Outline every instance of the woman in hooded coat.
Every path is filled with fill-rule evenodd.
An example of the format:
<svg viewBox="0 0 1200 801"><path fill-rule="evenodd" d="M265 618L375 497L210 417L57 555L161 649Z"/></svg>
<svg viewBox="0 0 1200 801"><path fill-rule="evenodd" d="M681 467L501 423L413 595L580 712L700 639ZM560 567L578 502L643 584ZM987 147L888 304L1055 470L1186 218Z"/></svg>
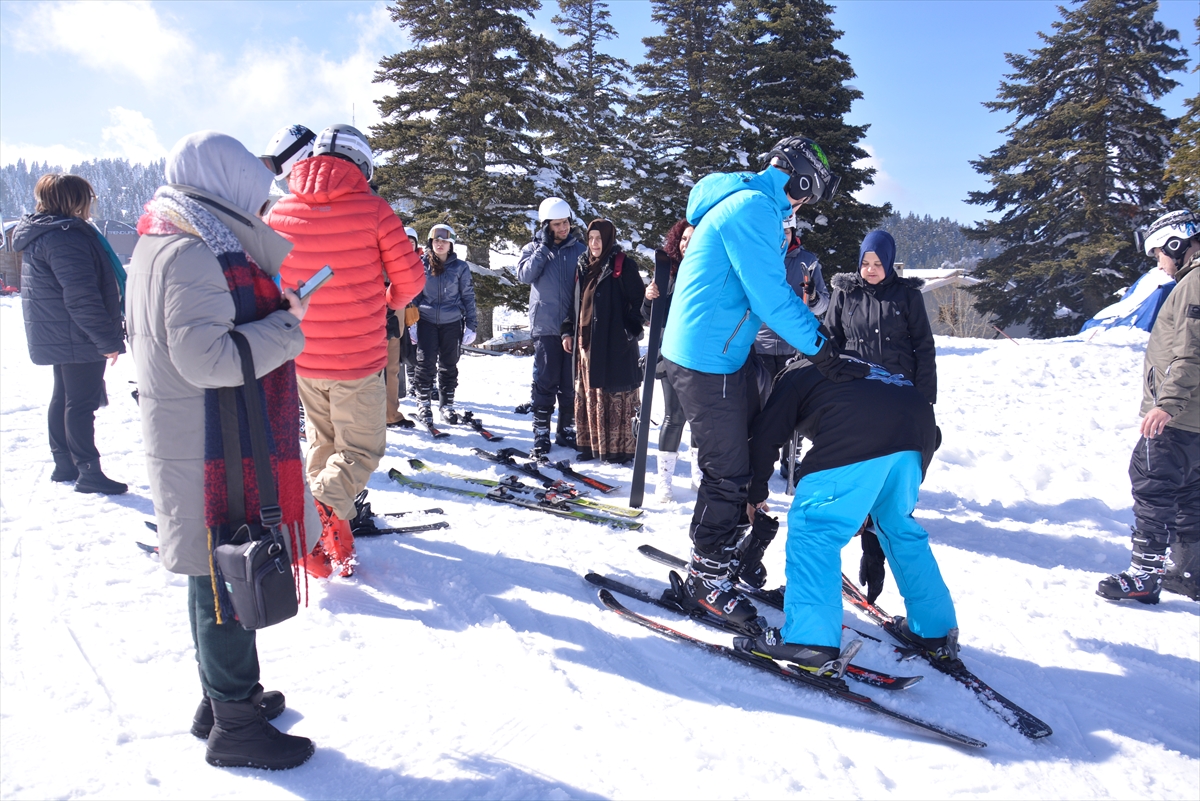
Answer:
<svg viewBox="0 0 1200 801"><path fill-rule="evenodd" d="M231 523L225 490L225 467L217 389L243 385L242 361L231 333L236 330L248 341L265 404L272 464L285 539L294 564L311 551L322 528L304 478L298 438L299 410L294 363L306 341L299 325L308 306L288 287L281 294L273 280L291 246L257 218L267 202L273 173L234 138L207 130L178 141L166 160L166 186L160 187L137 226L141 235L128 269L128 329L138 377L144 444L157 521L161 561L166 570L188 576L188 610L203 694L191 731L207 741L206 761L219 766L282 769L301 765L314 752L311 740L281 733L266 721L284 711L284 695L261 688L255 632L246 630L234 619L213 566L212 549L230 536ZM258 519L258 495L254 470L243 471L246 519ZM244 411L241 416L244 443L250 440ZM293 564L297 583L304 570Z"/></svg>
<svg viewBox="0 0 1200 801"><path fill-rule="evenodd" d="M635 439L632 422L640 409L639 386L641 379L638 362L643 320L640 307L646 290L635 261L627 258L615 240L615 228L609 220L596 219L587 228L587 249L579 258L576 277L575 302L562 329L563 349L575 355L575 399L576 443L581 461L597 457L607 463L626 463L634 457Z"/></svg>

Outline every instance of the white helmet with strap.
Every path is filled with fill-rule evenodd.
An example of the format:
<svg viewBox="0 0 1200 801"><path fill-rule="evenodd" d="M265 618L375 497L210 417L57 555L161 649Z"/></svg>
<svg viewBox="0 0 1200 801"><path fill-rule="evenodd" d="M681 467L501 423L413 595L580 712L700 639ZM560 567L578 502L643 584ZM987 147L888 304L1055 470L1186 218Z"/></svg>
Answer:
<svg viewBox="0 0 1200 801"><path fill-rule="evenodd" d="M1144 232L1136 231L1135 238L1140 246L1148 256L1154 256L1153 250L1160 248L1175 261L1176 265L1182 266L1182 259L1192 243L1200 234L1200 216L1190 211L1182 210L1170 212L1156 219Z"/></svg>
<svg viewBox="0 0 1200 801"><path fill-rule="evenodd" d="M543 200L539 206L538 211L538 222L544 222L549 220L564 219L569 219L572 215L572 210L565 200L555 197L551 197Z"/></svg>
<svg viewBox="0 0 1200 801"><path fill-rule="evenodd" d="M325 129L318 135L314 150L314 155L333 155L347 159L358 166L369 182L373 175L373 156L368 139L362 132L350 125L338 124Z"/></svg>
<svg viewBox="0 0 1200 801"><path fill-rule="evenodd" d="M278 177L286 179L296 162L313 156L313 146L316 136L309 128L300 124L294 124L280 129L274 134L261 158L265 161Z"/></svg>

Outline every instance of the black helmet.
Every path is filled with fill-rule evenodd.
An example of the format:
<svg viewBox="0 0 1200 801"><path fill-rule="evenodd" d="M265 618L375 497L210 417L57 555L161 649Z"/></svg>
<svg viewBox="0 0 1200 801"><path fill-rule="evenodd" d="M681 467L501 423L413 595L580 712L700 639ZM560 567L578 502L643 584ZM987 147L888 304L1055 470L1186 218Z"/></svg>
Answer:
<svg viewBox="0 0 1200 801"><path fill-rule="evenodd" d="M778 142L767 155L768 164L787 172L791 177L785 186L785 190L790 198L810 202L828 201L834 197L841 179L830 171L828 160L817 143L805 137L785 137Z"/></svg>

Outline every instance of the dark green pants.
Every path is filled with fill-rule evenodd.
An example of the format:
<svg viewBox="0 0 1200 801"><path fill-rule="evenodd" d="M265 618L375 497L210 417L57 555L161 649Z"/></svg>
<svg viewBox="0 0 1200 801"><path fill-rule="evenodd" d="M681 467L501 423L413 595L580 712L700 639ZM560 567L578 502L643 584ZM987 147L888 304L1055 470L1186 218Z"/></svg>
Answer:
<svg viewBox="0 0 1200 801"><path fill-rule="evenodd" d="M247 699L256 691L260 674L255 632L246 630L235 620L226 620L221 624L217 624L211 578L207 576L190 576L188 580L188 611L201 684L206 696L222 702L237 702Z"/></svg>

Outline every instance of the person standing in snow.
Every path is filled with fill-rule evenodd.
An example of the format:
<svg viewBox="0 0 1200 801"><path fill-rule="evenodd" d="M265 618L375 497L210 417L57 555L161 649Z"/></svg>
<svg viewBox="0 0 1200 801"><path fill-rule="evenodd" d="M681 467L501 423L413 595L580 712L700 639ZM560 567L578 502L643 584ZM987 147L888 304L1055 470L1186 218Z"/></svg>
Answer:
<svg viewBox="0 0 1200 801"><path fill-rule="evenodd" d="M35 214L23 216L13 231L13 248L22 252L21 298L30 358L34 364L53 366L53 389L48 411L49 443L55 466L50 479L55 482L74 482L77 493L121 494L127 491L127 484L110 479L101 470L99 453L95 444L94 412L105 403L104 375L107 364L115 364L120 354L125 352L120 294L114 265L99 232L88 222L95 193L85 178L68 174L46 174L35 184Z"/></svg>
<svg viewBox="0 0 1200 801"><path fill-rule="evenodd" d="M621 464L634 457L635 439L632 423L640 407L638 387L642 378L638 369L639 341L644 330L640 308L645 289L636 262L626 256L617 242L615 228L609 220L596 219L587 228L587 252L579 258L574 301L562 326L562 348L574 357L576 382L575 393L576 447L580 449L578 457L581 461L599 457L604 463Z"/></svg>
<svg viewBox="0 0 1200 801"><path fill-rule="evenodd" d="M953 603L928 542L928 534L913 518L920 485L939 441L932 406L912 384L870 379L845 383L831 382L806 360L796 360L778 379L769 401L754 422L750 444L753 477L747 498L756 516L755 529L769 522L769 542L779 524L766 517L769 480L782 446L797 428L813 443L799 464L800 479L789 511L786 559L785 627L769 628L756 638L738 638L734 647L796 664L815 673L829 675L841 651L842 632L841 553L868 514L876 521L879 539L906 605L907 618L896 618L898 633L935 659L957 660L958 629ZM741 570L760 573L764 547L745 554Z"/></svg>
<svg viewBox="0 0 1200 801"><path fill-rule="evenodd" d="M304 159L311 157L316 136L310 129L301 124L293 124L280 129L273 135L266 148L266 152L260 158L264 164L276 177L272 183L270 196L267 204L259 216L265 216L272 206L287 193L287 181L295 164Z"/></svg>
<svg viewBox="0 0 1200 801"><path fill-rule="evenodd" d="M475 339L477 316L474 290L470 268L454 251L455 233L449 225L439 224L432 227L427 238L427 251L421 258L424 267L425 285L414 301L419 311L419 320L409 327L409 334L417 344L417 366L416 370L418 417L427 425L432 423L431 398L435 372L438 386L439 416L447 424L458 424L459 417L454 405L458 379L458 364L461 352L460 345L470 345Z"/></svg>
<svg viewBox="0 0 1200 801"><path fill-rule="evenodd" d="M858 272L839 274L832 277L833 291L825 318L825 324L845 354L882 367L894 375L902 375L913 383L930 404L936 404L937 384L934 339L920 288L924 283L922 279L899 277L894 268L896 249L894 239L887 231L877 230L868 233L860 246Z"/></svg>
<svg viewBox="0 0 1200 801"><path fill-rule="evenodd" d="M165 161L166 186L159 188L138 224L139 238L128 269L128 329L138 378L140 413L162 565L170 572L187 575L189 617L203 695L190 731L207 742L207 762L218 766L281 769L302 765L314 751L310 739L281 733L266 721L284 712L283 693L262 690L255 632L242 629L228 609L219 613L212 574L212 549L231 535L225 496L225 466L217 388L243 385L241 358L230 332L236 330L248 340L264 395L285 542L295 565L317 541L321 524L303 478L297 430L300 417L293 361L306 342L300 326L307 307L290 289L282 290L287 309L272 278L291 246L254 216L267 201L273 174L240 143L227 135L205 130L178 141ZM248 519L257 514L257 488L253 469L244 472ZM243 438L250 430L242 412Z"/></svg>
<svg viewBox="0 0 1200 801"><path fill-rule="evenodd" d="M534 342L533 391L532 395L533 441L531 456L544 456L550 449L549 428L557 397L559 411L555 443L563 447L575 447L572 357L562 348L561 327L570 314L574 298L575 267L587 248L571 228L572 210L562 198L551 197L543 200L538 209L539 228L535 240L523 248L516 267L517 280L531 285L528 307L531 336Z"/></svg>
<svg viewBox="0 0 1200 801"><path fill-rule="evenodd" d="M658 482L656 497L661 502L673 502L672 484L686 418L677 396L666 377L665 365L661 356L661 341L659 345L660 354L655 366L647 365L647 369L654 369L656 377L660 379L664 409L664 417L659 429L658 454L657 460ZM668 307L664 320L669 317L670 305L679 268L694 229L686 220L679 220L667 231L662 248L655 251L656 267L665 260L669 266L669 279L666 288L660 288L653 280L645 288L642 315L648 325L651 316L652 302L661 297ZM692 465L693 490L698 486L699 476L698 462L693 458Z"/></svg>
<svg viewBox="0 0 1200 801"><path fill-rule="evenodd" d="M1163 589L1200 601L1200 215L1187 211L1175 211L1157 218L1141 240L1146 254L1158 260L1158 266L1178 282L1163 304L1151 332L1144 358L1141 436L1134 449L1129 468L1135 521L1130 568L1100 581L1096 594L1111 600L1132 600L1145 604L1158 604Z"/></svg>
<svg viewBox="0 0 1200 801"><path fill-rule="evenodd" d="M825 282L817 255L803 248L797 232L795 212L783 220L787 243L784 259L787 283L806 304L814 315L821 318L829 307L830 294ZM765 324L760 327L754 343L754 350L772 378L778 376L798 351Z"/></svg>
<svg viewBox="0 0 1200 801"><path fill-rule="evenodd" d="M323 522L322 542L307 561L311 574L324 578L335 570L344 577L353 574L354 546L349 521L356 517L355 498L365 486L386 449L386 389L384 371L387 362L386 307L401 309L424 287L424 274L399 217L367 184L374 171L371 148L364 134L344 123L324 129L317 138L313 157L296 163L289 179L290 193L273 207L264 221L294 246L279 270L285 286L297 286L328 264L335 275L311 297L311 308L304 321L305 347L296 360L300 396L305 410L307 438L307 476Z"/></svg>
<svg viewBox="0 0 1200 801"><path fill-rule="evenodd" d="M744 525L747 490L751 475L747 438L750 423L759 406L757 382L748 356L762 320L802 353L811 354L822 371L835 380L849 380L866 375L866 365L839 360L837 346L785 280L783 219L801 204L832 198L838 182L816 142L802 137L782 138L768 155L768 166L760 173L711 174L698 182L689 195L687 219L695 228L678 275L662 347L667 374L687 417L703 474L690 529L693 548L680 603L743 623L758 616L753 604L734 589L739 526Z"/></svg>

